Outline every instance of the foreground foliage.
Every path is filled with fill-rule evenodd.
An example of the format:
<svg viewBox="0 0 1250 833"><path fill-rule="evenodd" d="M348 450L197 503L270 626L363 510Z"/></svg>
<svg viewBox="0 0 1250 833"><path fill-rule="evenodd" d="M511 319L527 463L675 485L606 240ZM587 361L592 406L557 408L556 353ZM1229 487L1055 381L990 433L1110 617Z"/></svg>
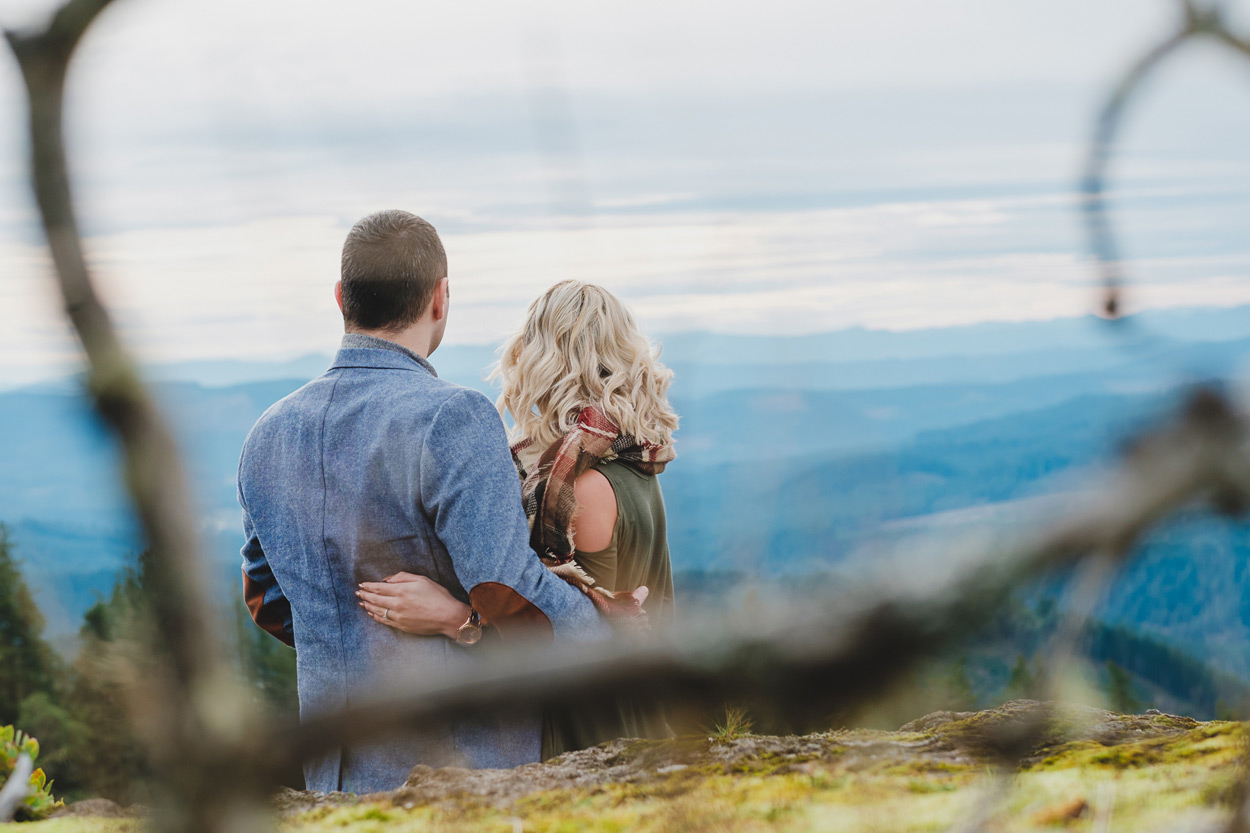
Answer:
<svg viewBox="0 0 1250 833"><path fill-rule="evenodd" d="M0 726L0 786L5 785L14 771L21 756L26 755L34 762L39 756L39 742L10 726ZM52 795L50 782L42 768L35 768L29 777L29 793L15 814L15 819L19 821L44 818L64 805Z"/></svg>

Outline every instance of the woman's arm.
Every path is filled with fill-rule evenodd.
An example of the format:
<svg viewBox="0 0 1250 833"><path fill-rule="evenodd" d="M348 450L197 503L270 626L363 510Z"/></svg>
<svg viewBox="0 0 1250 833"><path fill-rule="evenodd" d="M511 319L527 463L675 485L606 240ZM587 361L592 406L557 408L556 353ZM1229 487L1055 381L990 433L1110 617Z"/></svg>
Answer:
<svg viewBox="0 0 1250 833"><path fill-rule="evenodd" d="M610 546L618 515L616 497L611 485L603 473L591 468L577 478L574 484L575 497L578 507L573 519L573 529L574 545L577 550L588 553L596 553Z"/></svg>
<svg viewBox="0 0 1250 833"><path fill-rule="evenodd" d="M618 509L615 492L606 477L599 471L591 469L579 476L574 484L575 497L578 507L573 519L574 546L580 552L588 554L597 553L608 548L612 542L618 517ZM646 632L647 619L642 607L648 596L648 587L640 586L628 592L623 590L609 593L600 610L615 624L637 632Z"/></svg>
<svg viewBox="0 0 1250 833"><path fill-rule="evenodd" d="M364 582L357 592L360 605L373 620L405 632L420 635L443 635L455 640L458 630L469 617L470 608L457 600L442 586L427 577L401 572L382 582ZM596 470L589 470L579 477L574 486L578 509L574 519L574 543L577 549L586 552L597 552L610 546L617 518L616 496L606 477Z"/></svg>
<svg viewBox="0 0 1250 833"><path fill-rule="evenodd" d="M381 582L363 582L356 593L360 605L374 621L408 633L420 635L443 635L455 640L459 629L470 616L470 608L454 598L446 588L426 577L400 572Z"/></svg>

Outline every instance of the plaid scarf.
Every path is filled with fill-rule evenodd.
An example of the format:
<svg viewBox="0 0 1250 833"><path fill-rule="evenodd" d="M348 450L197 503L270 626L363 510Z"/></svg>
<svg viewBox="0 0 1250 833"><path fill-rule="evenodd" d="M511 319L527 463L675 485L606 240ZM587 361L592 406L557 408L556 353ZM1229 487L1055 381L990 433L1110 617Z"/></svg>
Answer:
<svg viewBox="0 0 1250 833"><path fill-rule="evenodd" d="M622 460L649 474L659 474L675 456L673 446L641 443L631 435L621 433L619 426L594 406L581 410L577 424L570 432L547 448L532 469L527 473L520 461L519 453L531 444L527 439L512 446L514 459L523 482L522 497L531 532L531 545L548 567L564 580L585 592L602 612L614 616L621 615L620 605L612 605L619 595L602 588L593 588L594 582L573 560L574 550L572 520L577 507L573 485L580 475L601 461ZM632 599L635 607L641 605L634 593L620 599Z"/></svg>

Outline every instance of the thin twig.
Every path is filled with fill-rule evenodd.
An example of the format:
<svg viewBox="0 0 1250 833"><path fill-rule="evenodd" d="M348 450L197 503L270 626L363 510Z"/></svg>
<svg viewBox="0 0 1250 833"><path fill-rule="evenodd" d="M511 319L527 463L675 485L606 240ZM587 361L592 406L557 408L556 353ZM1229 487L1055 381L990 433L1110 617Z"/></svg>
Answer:
<svg viewBox="0 0 1250 833"><path fill-rule="evenodd" d="M1178 47L1194 34L1188 22L1185 27L1152 49L1135 63L1121 79L1103 105L1096 120L1094 136L1089 146L1082 178L1083 205L1091 249L1097 260L1104 288L1103 312L1110 319L1117 319L1123 312L1121 293L1124 280L1124 273L1105 198L1105 179L1117 132L1126 106L1147 75Z"/></svg>
<svg viewBox="0 0 1250 833"><path fill-rule="evenodd" d="M1181 0L1183 23L1179 29L1136 61L1122 77L1103 104L1096 120L1094 134L1088 148L1082 179L1083 206L1091 250L1096 259L1104 289L1103 314L1110 319L1118 319L1123 313L1122 289L1125 282L1125 271L1108 210L1105 193L1107 170L1114 148L1116 136L1128 104L1150 74L1182 44L1199 37L1210 38L1250 58L1250 41L1229 31L1224 16L1224 4L1217 2L1198 3L1193 0Z"/></svg>

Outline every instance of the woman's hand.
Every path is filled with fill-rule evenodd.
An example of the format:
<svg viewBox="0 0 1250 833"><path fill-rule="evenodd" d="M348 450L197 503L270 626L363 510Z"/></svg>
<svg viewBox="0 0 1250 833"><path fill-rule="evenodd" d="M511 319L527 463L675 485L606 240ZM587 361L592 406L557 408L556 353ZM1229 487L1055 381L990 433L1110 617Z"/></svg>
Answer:
<svg viewBox="0 0 1250 833"><path fill-rule="evenodd" d="M373 620L407 633L419 635L442 635L455 639L459 629L470 616L470 607L456 600L447 589L428 578L400 571L381 582L363 582L356 593L360 605Z"/></svg>

